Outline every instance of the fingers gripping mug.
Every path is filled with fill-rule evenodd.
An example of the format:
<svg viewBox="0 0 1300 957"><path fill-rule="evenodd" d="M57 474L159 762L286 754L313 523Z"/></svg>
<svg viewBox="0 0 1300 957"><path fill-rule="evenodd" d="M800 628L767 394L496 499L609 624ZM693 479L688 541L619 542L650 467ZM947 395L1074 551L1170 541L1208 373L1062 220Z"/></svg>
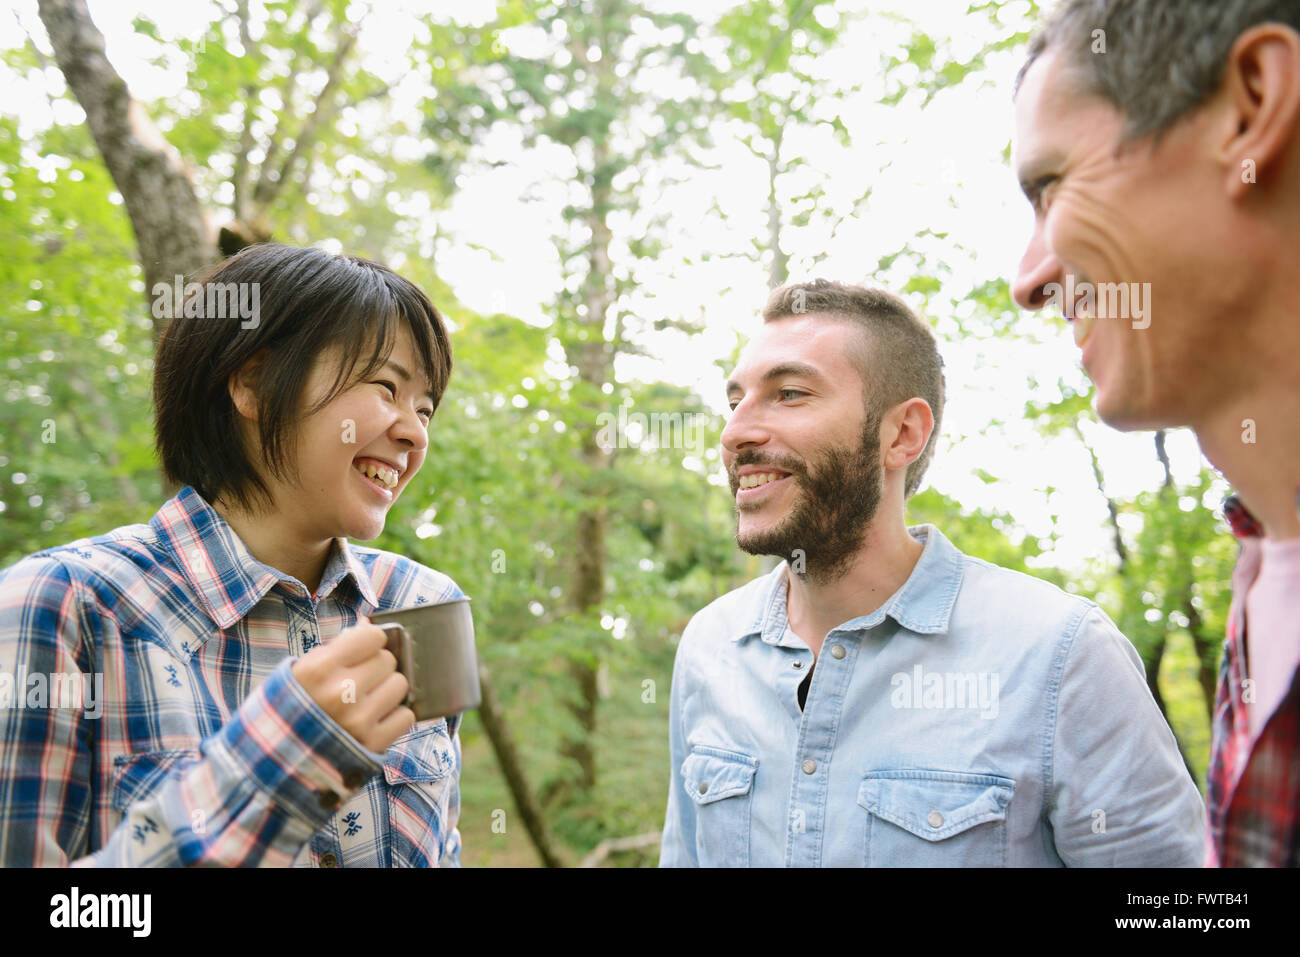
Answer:
<svg viewBox="0 0 1300 957"><path fill-rule="evenodd" d="M481 698L472 618L468 598L459 598L452 601L378 613L370 616L371 622L386 633L388 650L396 657L399 671L407 677L410 687L404 704L413 710L417 720L445 717L479 706Z"/></svg>

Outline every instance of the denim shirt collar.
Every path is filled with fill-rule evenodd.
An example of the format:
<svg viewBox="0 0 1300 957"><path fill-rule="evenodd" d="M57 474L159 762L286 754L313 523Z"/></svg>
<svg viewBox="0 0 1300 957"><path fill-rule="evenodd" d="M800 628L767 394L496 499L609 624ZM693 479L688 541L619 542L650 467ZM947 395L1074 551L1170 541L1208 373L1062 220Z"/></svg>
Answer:
<svg viewBox="0 0 1300 957"><path fill-rule="evenodd" d="M857 617L838 626L834 631L866 630L876 627L888 616L912 632L926 635L941 634L948 631L953 608L963 579L963 555L935 526L927 524L909 528L909 533L924 545L923 552L905 583L879 608L870 614ZM750 629L731 638L735 642L757 635L767 644L779 645L787 632L787 562L783 562L767 576L757 614Z"/></svg>
<svg viewBox="0 0 1300 957"><path fill-rule="evenodd" d="M150 523L164 548L169 552L194 591L202 608L220 628L228 628L248 614L277 583L282 582L296 594L306 595L306 589L297 580L254 558L244 543L217 511L192 487L186 486L159 510ZM373 609L378 603L372 585L363 565L342 537L333 540L317 594L310 597L317 601L329 596L344 578L351 577L361 598Z"/></svg>

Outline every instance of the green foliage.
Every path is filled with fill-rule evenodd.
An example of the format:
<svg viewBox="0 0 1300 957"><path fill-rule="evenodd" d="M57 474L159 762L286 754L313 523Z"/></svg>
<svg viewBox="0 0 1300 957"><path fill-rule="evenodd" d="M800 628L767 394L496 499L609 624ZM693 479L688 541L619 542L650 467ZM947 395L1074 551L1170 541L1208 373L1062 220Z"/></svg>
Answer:
<svg viewBox="0 0 1300 957"><path fill-rule="evenodd" d="M347 251L386 261L426 289L454 325L455 372L433 426L427 462L375 543L447 572L471 595L483 658L491 670L533 786L544 795L562 795L574 776L558 747L581 732L566 705L575 696L570 661L599 667L602 710L594 741L602 774L585 801L550 803L547 820L571 861L602 840L658 829L668 783L666 717L675 643L693 612L762 571L733 545L734 519L717 452L722 424L694 392L660 382L582 380L576 365L593 346L633 355L657 335L696 336L704 319L659 314L644 296L642 268L674 263L666 208L603 246L598 231L655 205L650 187L720 128L732 132L773 169L772 200L786 237L866 206L869 188L851 211L831 209L825 183L786 174L816 168L797 135L823 125L848 147L840 106L857 88L821 76L817 61L838 44L849 21L827 0L750 0L732 5L713 25L621 0L593 5L506 0L488 22L471 26L442 13L425 19L410 48L409 71L429 85L415 112L385 113L384 81L348 58L337 73L337 106L264 209L275 238L303 244L334 240ZM38 549L149 518L161 502L150 411L151 327L131 225L84 124L54 124L24 142L16 120L0 113L0 294L0 505L0 566ZM1210 512L1218 490L1210 472L1114 504L1127 559L1069 571L1047 567L1038 539L1025 534L1014 513L975 510L932 489L909 500L909 523L934 523L964 552L1098 598L1151 666L1162 647L1161 684L1171 720L1194 767L1203 770L1209 737L1200 681L1218 660L1234 546ZM190 81L181 95L144 104L191 167L206 207L217 223L236 213L234 187L244 118L254 116L253 154L280 138L280 161L304 130L332 62L351 37L344 0L328 0L314 19L288 0L254 6L247 45L234 14L221 11L198 37L168 37L144 17L134 22L160 61L184 57ZM562 146L573 162L556 240L566 281L548 305L545 328L458 307L433 258L428 222L403 211L409 201L436 213L454 196L459 178L484 166L488 135L510 127L523 145ZM942 232L921 228L876 266L877 279L912 296L951 346L1020 335L1007 281L997 277L957 291L953 261L965 250ZM924 103L961 83L981 82L989 60L1023 42L1028 15L1006 20L1009 3L972 4L967 16L993 31L973 54L917 29L901 49L887 52L885 103L901 105L912 90ZM463 816L467 862L533 860L516 815L504 836L491 829L491 810L512 807L475 715L466 720ZM622 435L603 470L583 464L584 445L618 409L695 417L694 441ZM570 613L578 515L595 502L605 523L605 599L583 616ZM1024 409L1041 432L1085 445L1103 495L1105 476L1091 447L1091 394L1061 385L1056 399ZM3 50L4 70L33 76L42 67L31 47ZM738 245L761 256L781 253L780 236L738 236ZM608 323L593 322L589 303L608 302ZM615 262L592 264L599 248L614 249ZM394 147L414 138L424 155ZM360 122L362 103L380 118ZM650 852L621 862L654 863Z"/></svg>
<svg viewBox="0 0 1300 957"><path fill-rule="evenodd" d="M143 286L129 224L112 184L83 127L55 128L45 140L52 148L39 163L32 163L33 148L22 145L15 120L0 116L0 230L6 238L5 256L0 257L0 295L4 304L0 336L0 458L2 518L0 525L0 567L37 549L132 522L146 521L155 509L161 486L152 456L151 416L148 399L152 366L151 323L141 294Z"/></svg>

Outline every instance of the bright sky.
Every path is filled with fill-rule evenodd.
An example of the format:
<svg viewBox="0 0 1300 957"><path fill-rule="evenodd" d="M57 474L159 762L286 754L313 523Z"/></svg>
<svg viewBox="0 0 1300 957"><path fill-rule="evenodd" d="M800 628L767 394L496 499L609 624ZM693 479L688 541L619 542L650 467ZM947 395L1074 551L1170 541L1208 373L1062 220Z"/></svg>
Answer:
<svg viewBox="0 0 1300 957"><path fill-rule="evenodd" d="M870 201L833 236L821 225L785 232L793 279L815 276L899 288L909 277L901 260L887 276L871 274L880 256L897 250L926 228L949 238L918 240L913 247L951 266L948 294L954 298L978 282L1013 274L1032 226L1030 211L1001 155L1013 135L1011 89L1020 55L992 57L985 75L939 95L922 111L919 93L896 107L880 107L882 56L895 52L912 28L885 15L895 10L935 37L950 39L958 56L969 55L994 36L985 18L966 15L969 0L842 2L842 10L869 14L854 23L837 50L814 65L821 76L863 88L839 112L854 141L847 151L815 131L798 135L788 145L811 160L811 169L781 185L786 198L821 180L832 204L841 211L871 187ZM1023 336L999 339L975 335L942 345L949 383L943 436L926 481L968 506L1012 511L1026 535L1046 536L1056 513L1062 541L1048 563L1077 568L1091 555L1113 560L1105 510L1085 451L1075 440L1046 441L1023 416L1026 401L1050 399L1060 378L1079 388L1085 383L1071 335L1060 320L1026 312L1018 318ZM707 330L691 340L674 332L654 333L642 341L653 358L620 362L619 377L668 380L694 389L724 414L723 375L713 363L755 330L766 291L766 265L741 258L703 259L704 254L741 251L766 234L767 167L742 146L729 128L720 128L709 160L718 170L679 169L685 181L666 189L646 214L614 222L616 234L636 235L652 213L669 213L670 251L653 274L637 274L642 286L634 306L647 317L704 318ZM512 160L508 165L469 174L438 228L447 236L436 252L438 267L464 305L481 312L502 312L544 324L546 307L564 281L552 243L565 197L562 150L540 148L530 155L506 135L489 138L484 158ZM105 35L110 58L137 97L167 96L183 88L184 70L156 68L144 61L153 49L134 36L129 23L137 10L158 22L164 35L196 35L208 21L206 3L152 0L131 5L92 1L91 14ZM418 78L402 75L403 41L412 36L408 11L424 4L384 3L363 20L359 48L376 74L401 81L392 94L395 104L416 101ZM1112 496L1123 499L1159 485L1161 474L1149 432L1126 435L1098 426L1090 432ZM2 109L16 110L31 130L49 123L43 85L35 81L11 90ZM1167 443L1177 479L1190 480L1202 460L1191 434L1177 431ZM659 0L657 8L686 10L707 20L731 4L719 0ZM36 34L42 34L33 0L15 0L11 11ZM459 0L455 14L464 21L488 16L488 0ZM942 335L955 335L954 316L927 314ZM1000 480L988 485L974 474L981 468Z"/></svg>

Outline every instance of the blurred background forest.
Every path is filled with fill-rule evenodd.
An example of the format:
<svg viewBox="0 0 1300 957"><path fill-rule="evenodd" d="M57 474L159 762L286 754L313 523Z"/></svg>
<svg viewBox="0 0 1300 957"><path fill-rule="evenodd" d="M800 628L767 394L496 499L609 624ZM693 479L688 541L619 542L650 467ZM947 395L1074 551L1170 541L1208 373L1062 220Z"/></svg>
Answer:
<svg viewBox="0 0 1300 957"><path fill-rule="evenodd" d="M950 410L927 487L910 502L910 520L936 523L964 551L1097 599L1138 649L1193 775L1203 786L1211 709L1235 547L1216 510L1225 489L1181 433L1115 437L1099 425L1060 317L1020 314L1006 283L1026 232L1004 239L994 198L1020 213L1010 168L1010 80L1038 11L1032 2L871 3L798 0L680 3L621 0L428 4L236 0L135 5L27 0L5 14L0 135L0 567L36 550L150 518L166 496L152 447L150 379L157 320L147 291L259 239L314 245L384 261L424 287L454 325L455 375L433 425L429 458L375 543L449 573L472 598L490 696L465 722L461 826L465 865L654 865L669 779L666 720L675 643L692 613L765 569L734 547L731 504L718 455L723 382L770 286L812 275L877 283L903 293L935 326L948 365ZM634 413L677 416L672 429L638 427ZM600 431L622 407L628 427ZM977 209L976 226L952 218Z"/></svg>

